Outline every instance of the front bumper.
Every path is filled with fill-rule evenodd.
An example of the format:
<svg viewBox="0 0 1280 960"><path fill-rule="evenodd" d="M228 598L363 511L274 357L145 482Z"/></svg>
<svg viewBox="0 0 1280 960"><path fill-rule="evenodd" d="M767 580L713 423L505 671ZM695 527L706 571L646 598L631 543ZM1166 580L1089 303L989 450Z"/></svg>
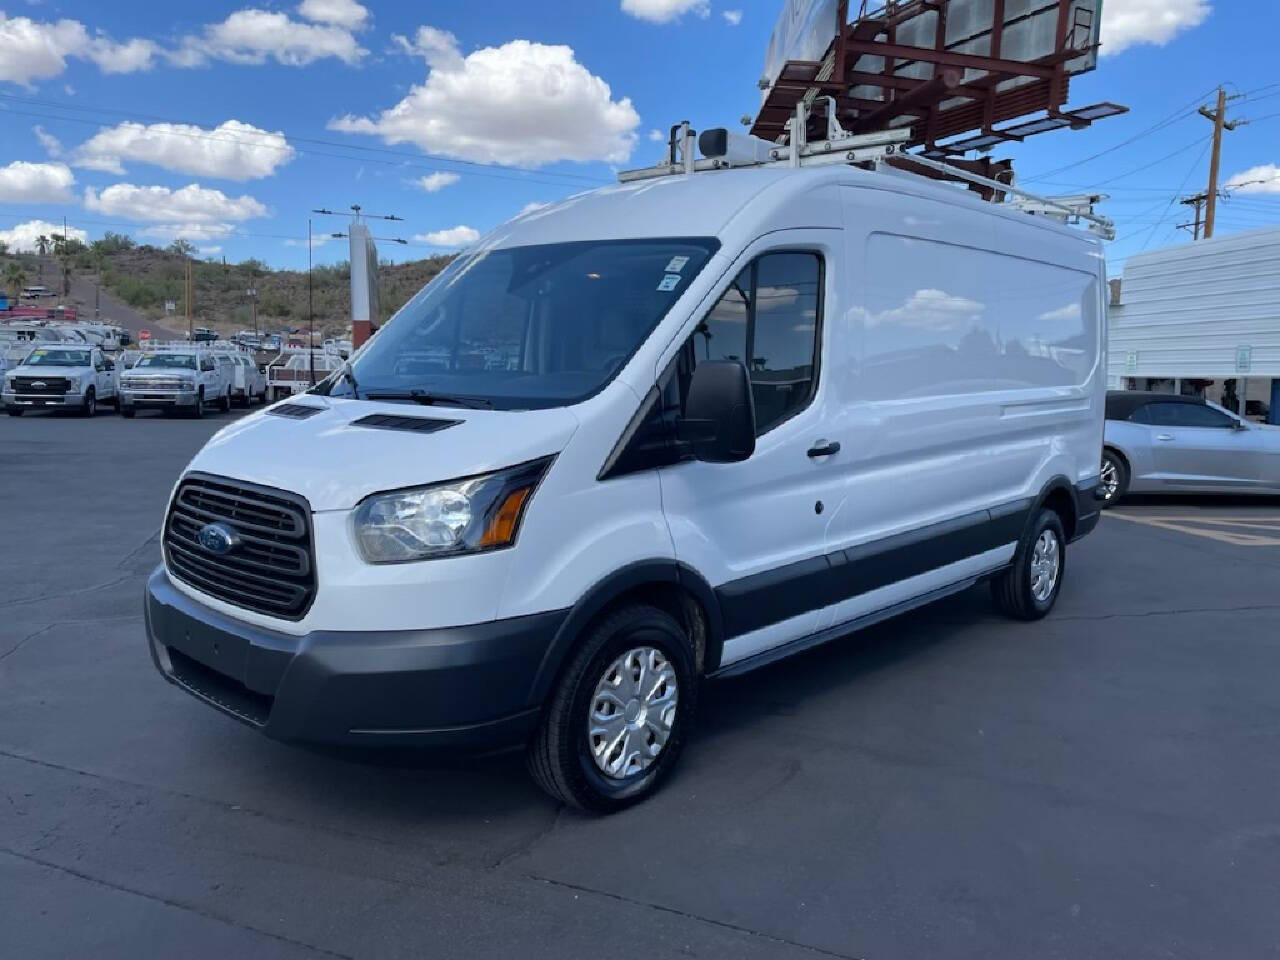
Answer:
<svg viewBox="0 0 1280 960"><path fill-rule="evenodd" d="M334 745L424 747L478 753L519 745L527 739L536 724L539 706L532 698L535 678L567 613L555 612L472 625L416 631L347 632L321 631L295 636L258 628L217 613L176 590L162 566L147 581L145 605L146 625L153 661L163 676L202 701L280 740Z"/></svg>
<svg viewBox="0 0 1280 960"><path fill-rule="evenodd" d="M66 394L20 394L6 391L2 395L3 404L7 407L28 408L60 407L65 408L72 408L81 406L84 401L83 395L78 393Z"/></svg>
<svg viewBox="0 0 1280 960"><path fill-rule="evenodd" d="M120 404L126 408L156 408L193 407L197 403L198 393L194 391L152 391L128 388L120 390Z"/></svg>

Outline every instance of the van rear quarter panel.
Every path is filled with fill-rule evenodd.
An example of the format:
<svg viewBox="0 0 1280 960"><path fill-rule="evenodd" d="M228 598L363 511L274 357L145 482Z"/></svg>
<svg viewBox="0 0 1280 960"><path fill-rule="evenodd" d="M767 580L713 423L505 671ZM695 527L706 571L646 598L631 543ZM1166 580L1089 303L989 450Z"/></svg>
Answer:
<svg viewBox="0 0 1280 960"><path fill-rule="evenodd" d="M832 536L835 547L867 542L973 511L1033 496L1057 475L1076 483L1098 474L1105 384L1102 356L1105 346L1104 279L1100 246L1019 215L1005 216L958 197L956 203L882 189L848 187L844 192L849 303L841 321L847 326L851 355L829 366L843 401L833 435L849 438L847 515Z"/></svg>

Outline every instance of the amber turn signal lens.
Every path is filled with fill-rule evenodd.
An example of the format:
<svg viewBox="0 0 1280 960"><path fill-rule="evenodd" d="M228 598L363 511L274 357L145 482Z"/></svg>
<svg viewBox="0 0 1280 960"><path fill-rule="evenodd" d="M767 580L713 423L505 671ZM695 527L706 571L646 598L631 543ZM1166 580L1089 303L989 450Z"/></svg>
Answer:
<svg viewBox="0 0 1280 960"><path fill-rule="evenodd" d="M504 500L479 541L479 547L507 546L514 540L523 506L531 491L528 486L511 492Z"/></svg>

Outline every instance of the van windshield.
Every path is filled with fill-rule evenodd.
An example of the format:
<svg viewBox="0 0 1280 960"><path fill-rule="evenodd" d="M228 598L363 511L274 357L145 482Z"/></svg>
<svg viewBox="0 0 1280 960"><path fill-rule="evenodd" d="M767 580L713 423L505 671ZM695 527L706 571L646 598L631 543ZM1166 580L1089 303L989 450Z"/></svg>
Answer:
<svg viewBox="0 0 1280 960"><path fill-rule="evenodd" d="M717 250L718 241L707 238L686 238L573 242L484 250L458 258L399 311L354 360L351 368L361 396L387 394L468 398L498 409L524 409L559 406L579 402L601 390L632 356ZM354 396L350 377L330 379L317 390L337 396Z"/></svg>

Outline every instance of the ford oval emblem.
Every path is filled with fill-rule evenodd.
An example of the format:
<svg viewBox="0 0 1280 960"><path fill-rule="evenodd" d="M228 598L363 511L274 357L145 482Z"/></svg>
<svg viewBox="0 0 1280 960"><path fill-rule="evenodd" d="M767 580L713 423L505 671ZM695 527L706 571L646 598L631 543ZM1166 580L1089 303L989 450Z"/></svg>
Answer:
<svg viewBox="0 0 1280 960"><path fill-rule="evenodd" d="M227 555L239 546L241 541L237 532L226 524L216 522L208 524L199 530L197 537L199 544L206 552L221 556Z"/></svg>
<svg viewBox="0 0 1280 960"><path fill-rule="evenodd" d="M37 389L46 387L47 383L45 381L37 380L31 382L31 387Z"/></svg>

